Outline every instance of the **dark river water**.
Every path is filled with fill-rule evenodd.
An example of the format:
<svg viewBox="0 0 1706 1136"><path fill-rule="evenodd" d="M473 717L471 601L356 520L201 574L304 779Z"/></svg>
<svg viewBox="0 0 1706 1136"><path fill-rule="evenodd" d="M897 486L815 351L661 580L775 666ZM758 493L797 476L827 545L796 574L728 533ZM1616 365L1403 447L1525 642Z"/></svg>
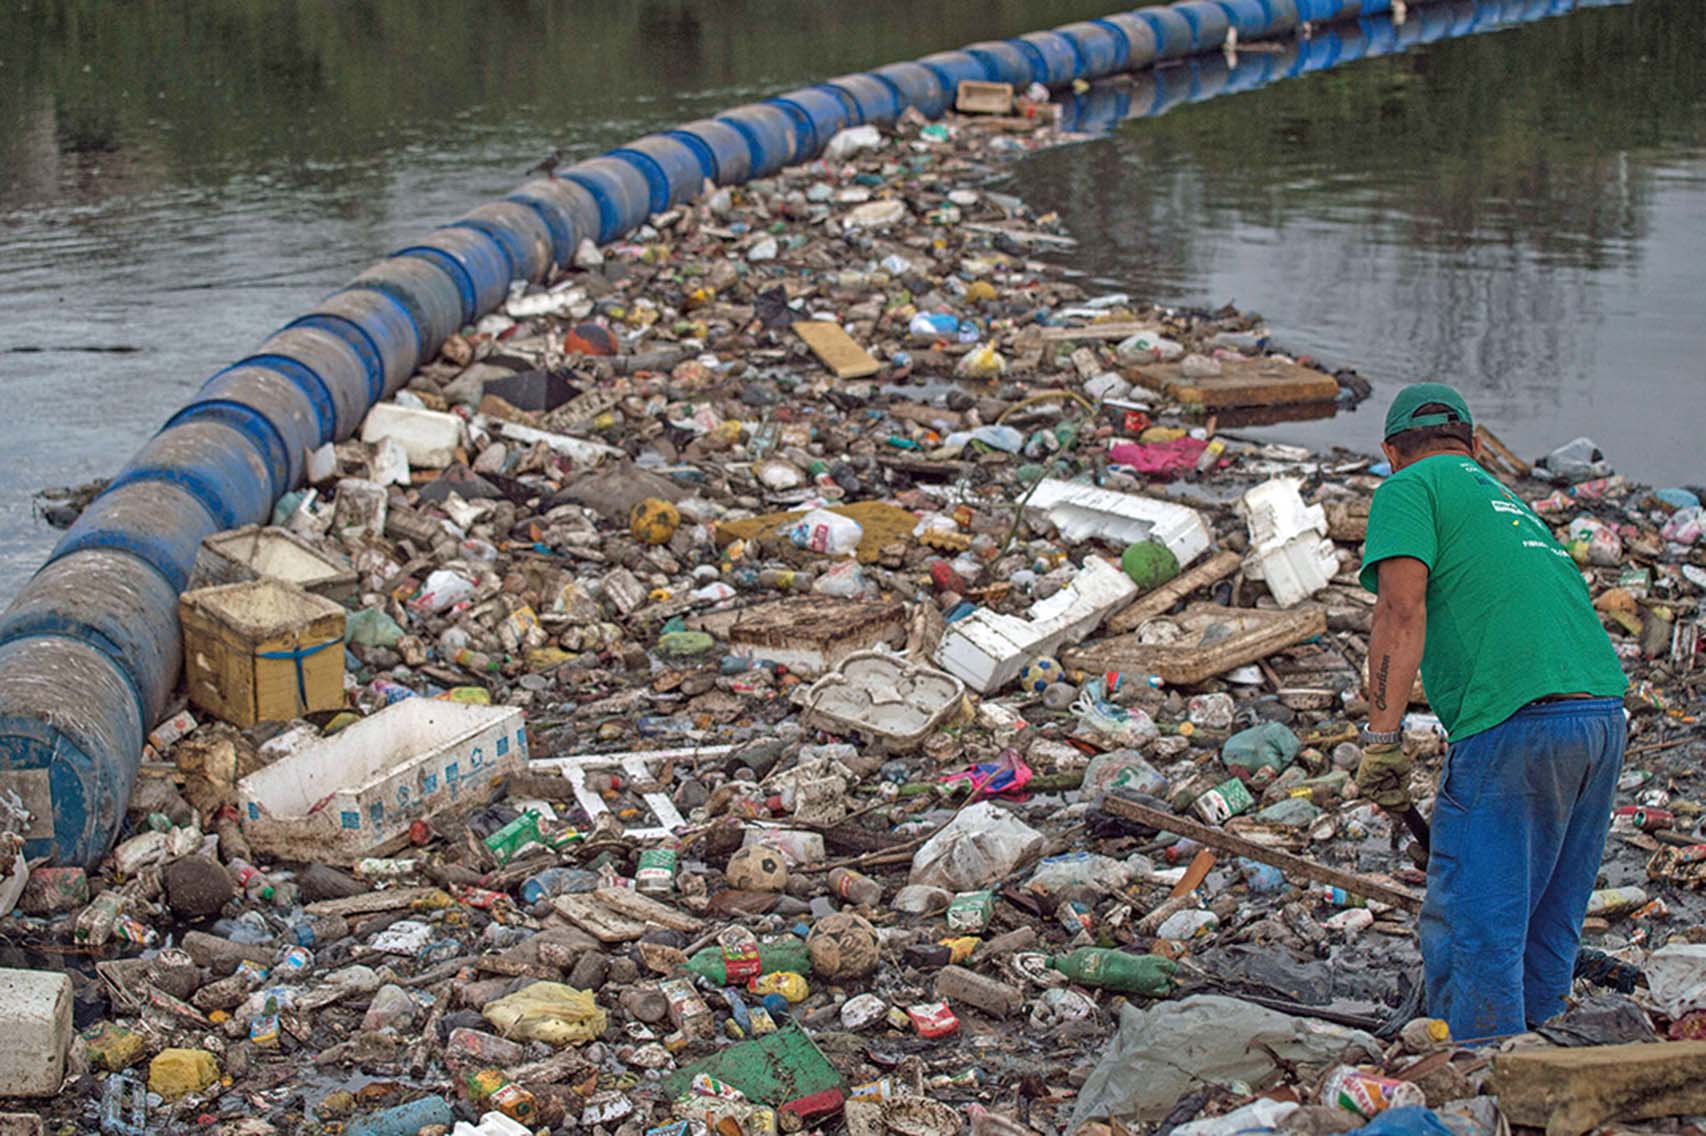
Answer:
<svg viewBox="0 0 1706 1136"><path fill-rule="evenodd" d="M558 3L541 0L180 0L7 0L0 8L0 389L0 597L8 596L48 552L56 535L30 513L33 490L109 474L211 374L406 237L507 191L553 145L577 156L801 82L1107 12L1108 4L1052 0L862 0L700 0ZM1621 471L1661 484L1705 481L1706 389L1706 7L1697 0L1637 0L1347 66L1127 123L1105 139L1040 155L1012 171L1012 184L1040 207L1060 209L1081 241L1074 263L1139 298L1199 306L1232 302L1264 313L1280 343L1366 375L1377 397L1357 413L1265 431L1291 441L1371 447L1385 399L1401 383L1430 376L1462 384L1480 415L1527 457L1584 432L1598 440Z"/></svg>

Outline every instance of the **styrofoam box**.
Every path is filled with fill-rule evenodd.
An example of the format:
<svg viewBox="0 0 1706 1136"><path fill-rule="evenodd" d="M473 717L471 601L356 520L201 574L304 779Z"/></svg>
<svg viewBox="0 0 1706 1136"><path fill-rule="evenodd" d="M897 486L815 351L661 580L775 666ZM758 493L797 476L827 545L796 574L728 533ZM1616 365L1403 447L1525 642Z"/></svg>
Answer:
<svg viewBox="0 0 1706 1136"><path fill-rule="evenodd" d="M412 468L444 468L452 463L462 438L463 420L453 414L405 406L394 403L379 403L370 410L363 424L361 440L370 445L389 437L402 445Z"/></svg>
<svg viewBox="0 0 1706 1136"><path fill-rule="evenodd" d="M1165 545L1173 554L1183 569L1209 548L1211 537L1206 521L1198 511L1177 503L1056 479L1045 479L1037 484L1025 506L1027 511L1044 513L1069 543L1095 538L1120 545L1152 540Z"/></svg>
<svg viewBox="0 0 1706 1136"><path fill-rule="evenodd" d="M406 835L410 824L473 798L488 798L500 778L525 769L528 745L521 710L511 707L473 705L409 697L327 738L317 741L242 779L237 786L244 832L257 852L290 860L350 863Z"/></svg>

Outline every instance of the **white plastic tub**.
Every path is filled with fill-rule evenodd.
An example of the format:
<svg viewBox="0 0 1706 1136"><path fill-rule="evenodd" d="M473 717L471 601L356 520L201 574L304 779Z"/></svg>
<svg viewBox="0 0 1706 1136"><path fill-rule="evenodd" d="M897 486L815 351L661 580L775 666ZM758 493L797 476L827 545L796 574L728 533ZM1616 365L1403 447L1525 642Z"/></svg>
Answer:
<svg viewBox="0 0 1706 1136"><path fill-rule="evenodd" d="M334 735L308 745L240 781L237 786L243 831L257 852L287 860L351 863L405 837L412 822L470 801L488 799L501 777L524 770L528 756L522 711L513 707L479 706L412 697L388 707Z"/></svg>

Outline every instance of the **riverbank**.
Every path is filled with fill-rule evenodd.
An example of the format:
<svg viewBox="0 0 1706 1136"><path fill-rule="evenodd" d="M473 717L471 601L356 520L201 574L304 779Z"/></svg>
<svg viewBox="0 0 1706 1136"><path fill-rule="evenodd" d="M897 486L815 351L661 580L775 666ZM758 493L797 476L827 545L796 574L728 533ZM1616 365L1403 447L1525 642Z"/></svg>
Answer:
<svg viewBox="0 0 1706 1136"><path fill-rule="evenodd" d="M1370 456L1256 444L1165 388L1203 390L1253 370L1260 385L1336 404L1354 384L1283 356L1237 311L1173 311L1090 285L1070 266L1072 224L989 187L1012 159L1064 141L1039 103L1010 114L843 134L833 156L672 209L455 336L360 433L314 458L311 488L285 497L273 518L336 568L350 636L334 699L301 732L212 721L155 736L124 844L91 883L123 901L105 920L74 889L33 886L5 933L37 951L112 952L98 984L79 982L78 1026L67 1086L43 1112L60 1131L88 1130L120 1076L158 1076L150 1125L313 1133L416 1099L423 1122L505 1106L552 1130L636 1133L669 1124L748 1135L825 1123L806 1098L861 1085L844 1113L849 1131L1059 1131L1108 1113L1149 1123L1226 1112L1270 1080L1304 1093L1343 1053L1395 1073L1444 1047L1424 1029L1393 1049L1382 1043L1417 1014L1401 975L1417 964L1406 904L1422 881L1389 825L1350 785L1370 601L1350 576L1376 474ZM1706 567L1671 498L1589 480L1574 496L1514 474L1513 482L1561 531L1587 513L1609 531L1581 549L1626 663L1639 679L1626 800L1690 813L1668 784L1698 758L1696 657L1657 630L1695 626ZM326 864L272 854L242 779L378 714L490 704L527 715L504 787L491 806L441 800L436 766L326 839ZM928 727L816 702L816 666L879 643L953 678ZM1301 561L1324 576L1283 609L1245 566L1263 541L1232 503L1276 477L1296 479L1308 504ZM1237 1085L1175 1084L1128 1050L1129 1074L1091 1074L1111 1043L1182 1003L1219 1014L1209 1026L1174 1021L1165 1046L1226 1057ZM699 988L671 982L701 947L804 936L802 977L748 990L701 960ZM1123 782L1258 842L1245 857L1165 841L1099 796ZM1189 969L1119 996L1042 965L1087 943L1184 958ZM1483 1068L1434 1056L1427 1099L1466 1131L1492 1130ZM1641 883L1684 924L1698 915L1681 878L1644 879L1657 835L1619 836L1605 867L1610 885ZM954 649L980 623L1057 617L1074 616L1017 660ZM1672 925L1610 907L1588 941L1639 965ZM1312 877L1257 864L1264 847L1286 849L1388 897L1364 907ZM1431 774L1441 739L1420 706L1407 731ZM1105 492L1075 504L1040 486L1075 478ZM402 838L340 857L378 820ZM1292 1014L1342 1019L1295 1043ZM694 1087L681 1074L718 1052L734 1055ZM665 751L614 771L593 756ZM773 514L847 508L799 527ZM1323 1132L1356 1124L1348 1112L1318 1110ZM311 783L321 806L337 791L336 768Z"/></svg>

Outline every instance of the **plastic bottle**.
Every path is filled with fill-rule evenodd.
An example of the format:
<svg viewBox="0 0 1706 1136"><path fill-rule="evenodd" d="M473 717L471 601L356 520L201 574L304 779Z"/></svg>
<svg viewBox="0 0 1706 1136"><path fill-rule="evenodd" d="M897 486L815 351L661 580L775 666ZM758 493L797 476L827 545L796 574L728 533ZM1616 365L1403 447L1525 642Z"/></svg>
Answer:
<svg viewBox="0 0 1706 1136"><path fill-rule="evenodd" d="M691 956L686 963L687 970L719 986L740 985L759 975L785 971L804 975L811 970L810 955L804 940L789 938L733 947L708 946Z"/></svg>
<svg viewBox="0 0 1706 1136"><path fill-rule="evenodd" d="M147 1120L147 1090L142 1081L128 1073L121 1072L109 1076L103 1089L101 1105L101 1132L110 1136L146 1136Z"/></svg>
<svg viewBox="0 0 1706 1136"><path fill-rule="evenodd" d="M76 942L92 946L102 946L110 940L115 926L124 909L124 897L116 890L106 890L96 896L93 902L80 913L75 924L74 935Z"/></svg>
<svg viewBox="0 0 1706 1136"><path fill-rule="evenodd" d="M226 865L240 887L251 901L270 900L274 897L274 888L269 878L255 866L242 859L233 859Z"/></svg>
<svg viewBox="0 0 1706 1136"><path fill-rule="evenodd" d="M581 869L552 866L527 878L521 885L520 895L523 902L530 905L560 895L593 891L597 886L597 874Z"/></svg>
<svg viewBox="0 0 1706 1136"><path fill-rule="evenodd" d="M1025 1001L1024 993L1015 987L955 965L949 965L937 972L934 989L937 997L952 1003L963 1002L998 1018L1006 1018L1021 1009Z"/></svg>
<svg viewBox="0 0 1706 1136"><path fill-rule="evenodd" d="M542 843L543 839L539 827L541 813L534 809L529 809L485 838L484 845L494 856L500 865L507 865L520 850L533 843Z"/></svg>
<svg viewBox="0 0 1706 1136"><path fill-rule="evenodd" d="M387 1109L356 1120L345 1129L345 1136L415 1136L421 1128L431 1125L450 1126L455 1120L449 1103L439 1097L431 1096Z"/></svg>
<svg viewBox="0 0 1706 1136"><path fill-rule="evenodd" d="M880 882L852 869L836 868L830 874L828 880L831 890L838 896L860 906L874 907L882 901L883 888Z"/></svg>
<svg viewBox="0 0 1706 1136"><path fill-rule="evenodd" d="M1351 1066L1342 1066L1331 1073L1322 1090L1321 1103L1348 1111L1367 1120L1390 1108L1427 1107L1423 1090L1417 1085L1367 1072Z"/></svg>
<svg viewBox="0 0 1706 1136"><path fill-rule="evenodd" d="M1106 948L1082 947L1066 955L1050 957L1048 967L1086 985L1141 994L1152 997L1164 994L1169 990L1171 976L1178 966L1171 960L1152 955L1138 955Z"/></svg>
<svg viewBox="0 0 1706 1136"><path fill-rule="evenodd" d="M347 937L351 934L347 921L338 915L309 917L290 925L285 932L285 938L303 947L323 946Z"/></svg>

